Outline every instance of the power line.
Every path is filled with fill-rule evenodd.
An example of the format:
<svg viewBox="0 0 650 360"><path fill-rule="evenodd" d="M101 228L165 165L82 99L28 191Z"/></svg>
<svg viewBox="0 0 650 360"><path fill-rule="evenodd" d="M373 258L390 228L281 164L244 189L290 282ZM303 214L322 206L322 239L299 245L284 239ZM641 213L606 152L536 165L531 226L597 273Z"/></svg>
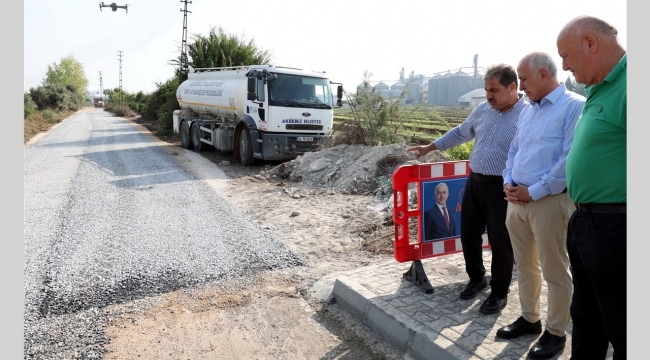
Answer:
<svg viewBox="0 0 650 360"><path fill-rule="evenodd" d="M171 23L175 21L178 16L178 13L174 15L174 14L170 12L165 19L158 24L147 38L141 42L137 45L126 51L130 54L126 58L130 58L138 54L153 43L157 39L164 34L163 29L167 28Z"/></svg>

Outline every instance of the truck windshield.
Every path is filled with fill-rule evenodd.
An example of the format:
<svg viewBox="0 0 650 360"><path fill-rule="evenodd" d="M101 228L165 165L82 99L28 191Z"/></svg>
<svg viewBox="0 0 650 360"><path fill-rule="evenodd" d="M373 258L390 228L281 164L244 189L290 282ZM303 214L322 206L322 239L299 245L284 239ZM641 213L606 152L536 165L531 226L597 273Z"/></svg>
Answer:
<svg viewBox="0 0 650 360"><path fill-rule="evenodd" d="M332 97L330 85L328 79L301 76L284 74L277 74L277 78L273 81L269 82L269 105L293 107L317 108L332 109Z"/></svg>

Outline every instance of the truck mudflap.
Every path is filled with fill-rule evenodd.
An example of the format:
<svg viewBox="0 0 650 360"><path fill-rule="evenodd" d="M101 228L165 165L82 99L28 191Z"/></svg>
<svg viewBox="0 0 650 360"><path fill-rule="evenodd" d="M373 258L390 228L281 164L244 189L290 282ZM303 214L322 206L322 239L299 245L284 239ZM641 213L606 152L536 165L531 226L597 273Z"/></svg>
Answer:
<svg viewBox="0 0 650 360"><path fill-rule="evenodd" d="M307 152L315 151L324 135L306 134L284 134L262 133L262 159L267 160L289 160Z"/></svg>

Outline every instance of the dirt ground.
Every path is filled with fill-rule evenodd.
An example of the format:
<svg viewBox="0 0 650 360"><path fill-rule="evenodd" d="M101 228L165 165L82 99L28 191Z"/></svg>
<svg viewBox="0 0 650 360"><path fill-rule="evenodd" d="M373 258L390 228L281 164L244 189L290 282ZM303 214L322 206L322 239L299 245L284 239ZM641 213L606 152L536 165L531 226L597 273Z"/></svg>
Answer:
<svg viewBox="0 0 650 360"><path fill-rule="evenodd" d="M211 284L166 294L147 300L149 305L144 308L136 302L120 305L106 330L108 341L105 359L354 359L364 360L408 358L388 345L361 323L354 319L331 298L326 297L327 284L333 281L332 274L392 258L392 227L375 195L347 195L341 192L303 187L298 183L285 182L267 174L280 163L260 162L246 168L234 162L231 154L211 150L201 154L230 176L226 200L270 232L309 264L305 268L270 272L259 276L242 287L241 282ZM132 118L142 131L157 132L156 124L142 119ZM181 146L178 137L154 137L170 146ZM230 166L221 163L226 160L231 161Z"/></svg>

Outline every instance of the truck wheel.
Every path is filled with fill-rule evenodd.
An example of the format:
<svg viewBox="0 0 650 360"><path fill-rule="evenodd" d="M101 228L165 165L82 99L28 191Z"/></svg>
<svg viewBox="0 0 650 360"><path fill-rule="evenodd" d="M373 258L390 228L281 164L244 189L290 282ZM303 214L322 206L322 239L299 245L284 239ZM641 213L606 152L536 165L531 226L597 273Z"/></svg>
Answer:
<svg viewBox="0 0 650 360"><path fill-rule="evenodd" d="M183 121L181 125L180 131L181 145L183 148L188 149L190 148L191 143L189 126L187 121Z"/></svg>
<svg viewBox="0 0 650 360"><path fill-rule="evenodd" d="M199 152L203 151L207 147L206 144L200 141L200 131L199 127L196 122L192 124L191 129L191 140L193 148L195 151Z"/></svg>
<svg viewBox="0 0 650 360"><path fill-rule="evenodd" d="M245 166L249 165L253 165L254 161L253 153L252 144L250 137L250 132L246 127L241 131L240 138L240 147L239 151L240 155L240 163Z"/></svg>

